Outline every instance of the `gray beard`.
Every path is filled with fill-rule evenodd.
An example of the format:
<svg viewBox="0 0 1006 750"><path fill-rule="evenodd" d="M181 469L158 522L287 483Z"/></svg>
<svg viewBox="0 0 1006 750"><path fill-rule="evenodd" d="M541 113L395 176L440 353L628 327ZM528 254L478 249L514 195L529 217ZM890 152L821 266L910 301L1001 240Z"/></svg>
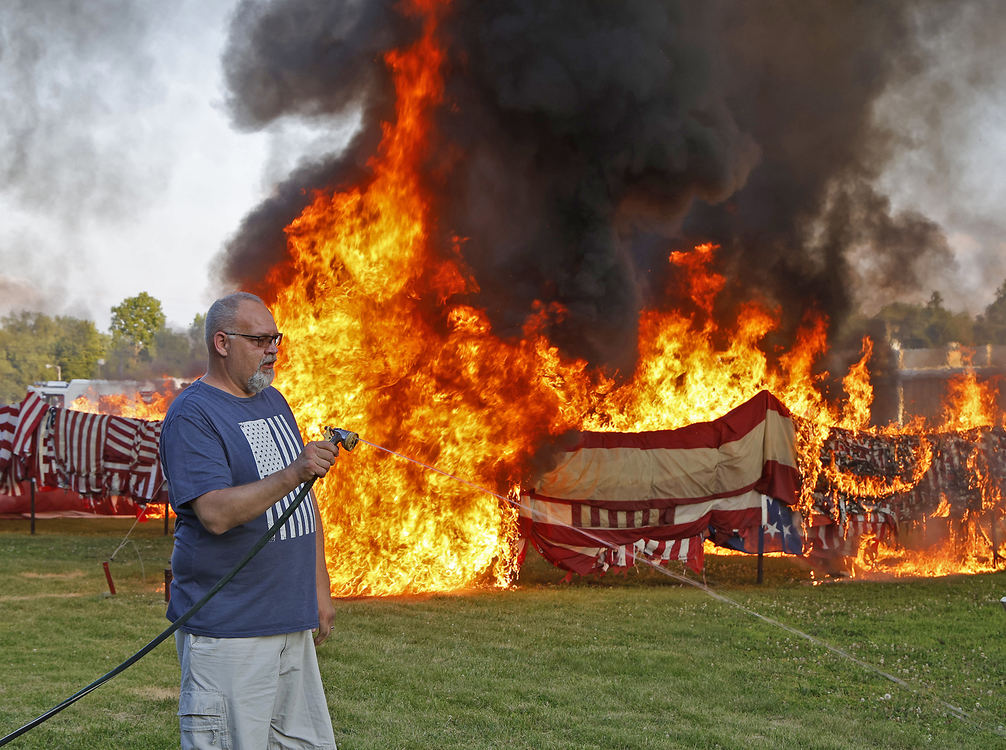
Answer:
<svg viewBox="0 0 1006 750"><path fill-rule="evenodd" d="M253 394L258 394L266 388L270 386L275 374L274 371L265 372L257 370L246 383L247 391Z"/></svg>

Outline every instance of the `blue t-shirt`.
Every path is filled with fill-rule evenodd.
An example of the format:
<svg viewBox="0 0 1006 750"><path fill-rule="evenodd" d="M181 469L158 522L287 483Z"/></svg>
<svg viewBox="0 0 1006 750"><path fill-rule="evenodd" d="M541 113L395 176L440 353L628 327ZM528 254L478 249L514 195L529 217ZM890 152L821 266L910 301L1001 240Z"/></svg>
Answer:
<svg viewBox="0 0 1006 750"><path fill-rule="evenodd" d="M283 396L272 386L250 398L240 398L198 380L178 395L167 412L160 437L160 451L169 487L170 501L177 518L175 525L171 593L167 616L172 622L185 613L243 558L296 497L297 490L280 499L260 517L215 536L204 528L188 503L210 491L251 483L284 468L296 458L304 447L293 415ZM244 637L270 635L312 629L318 626L316 583L316 508L312 491L286 523L252 560L181 628L189 633L214 637Z"/></svg>

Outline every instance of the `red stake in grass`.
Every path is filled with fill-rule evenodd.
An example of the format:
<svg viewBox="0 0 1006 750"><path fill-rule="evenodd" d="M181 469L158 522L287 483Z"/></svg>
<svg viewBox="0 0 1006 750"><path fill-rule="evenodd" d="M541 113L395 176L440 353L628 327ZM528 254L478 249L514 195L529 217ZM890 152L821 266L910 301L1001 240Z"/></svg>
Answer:
<svg viewBox="0 0 1006 750"><path fill-rule="evenodd" d="M110 573L109 564L106 560L102 564L109 589L111 595L115 595L116 593L115 587Z"/></svg>

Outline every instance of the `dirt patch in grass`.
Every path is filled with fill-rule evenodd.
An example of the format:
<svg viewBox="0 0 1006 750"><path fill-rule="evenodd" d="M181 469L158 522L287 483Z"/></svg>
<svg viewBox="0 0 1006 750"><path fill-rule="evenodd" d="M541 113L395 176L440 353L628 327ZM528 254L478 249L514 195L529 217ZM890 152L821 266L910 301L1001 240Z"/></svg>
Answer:
<svg viewBox="0 0 1006 750"><path fill-rule="evenodd" d="M30 579L63 580L68 580L83 577L86 573L82 570L74 570L61 573L41 573L34 571L21 572L20 577Z"/></svg>
<svg viewBox="0 0 1006 750"><path fill-rule="evenodd" d="M37 593L39 594L17 595L8 595L4 596L0 595L0 603L5 602L11 602L37 600L44 599L59 599L78 598L86 595L81 593Z"/></svg>
<svg viewBox="0 0 1006 750"><path fill-rule="evenodd" d="M155 700L177 700L178 696L178 688L166 688L155 686L146 686L134 689L129 691L141 698Z"/></svg>

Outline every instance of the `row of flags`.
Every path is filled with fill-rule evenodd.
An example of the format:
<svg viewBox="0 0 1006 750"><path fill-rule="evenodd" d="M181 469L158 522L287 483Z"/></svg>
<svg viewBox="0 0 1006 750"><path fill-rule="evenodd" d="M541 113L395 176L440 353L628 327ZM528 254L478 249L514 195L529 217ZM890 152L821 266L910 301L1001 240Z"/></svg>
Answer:
<svg viewBox="0 0 1006 750"><path fill-rule="evenodd" d="M896 535L897 520L882 508L851 514L838 525L827 514L813 514L805 521L796 509L799 484L793 419L786 407L766 390L719 419L672 430L635 433L586 433L534 487L521 492L520 532L546 559L574 574L629 568L641 559L664 563L675 560L702 571L704 541L747 553L776 552L830 556L854 554L860 537L867 534L881 541ZM167 490L158 452L161 422L77 411L48 405L41 395L31 391L20 404L0 406L0 495L19 497L33 478L40 488L62 488L82 497L92 511L103 513L141 512L148 502L166 503Z"/></svg>
<svg viewBox="0 0 1006 750"><path fill-rule="evenodd" d="M129 509L140 510L149 502L165 503L167 495L163 472L158 453L161 422L77 411L48 405L41 395L30 391L20 404L0 406L0 494L17 497L26 493L26 482L34 480L39 488L58 488L72 491L85 500L93 511L119 513Z"/></svg>

